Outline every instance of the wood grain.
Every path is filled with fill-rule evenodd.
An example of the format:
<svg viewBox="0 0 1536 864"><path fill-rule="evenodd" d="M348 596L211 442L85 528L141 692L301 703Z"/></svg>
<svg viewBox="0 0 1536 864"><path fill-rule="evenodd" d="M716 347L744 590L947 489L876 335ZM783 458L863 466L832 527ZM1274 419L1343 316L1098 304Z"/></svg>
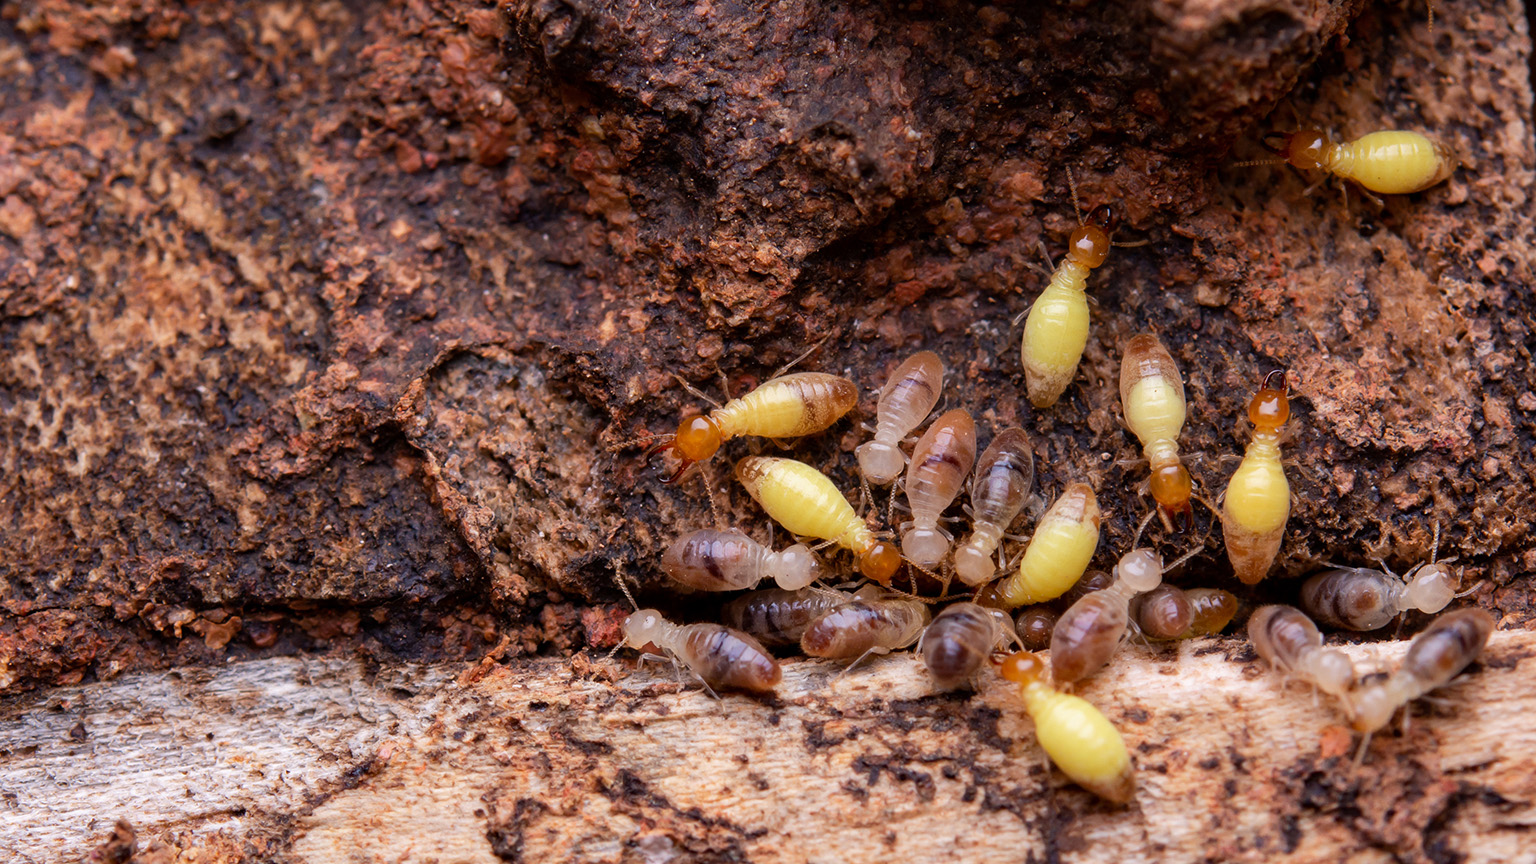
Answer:
<svg viewBox="0 0 1536 864"><path fill-rule="evenodd" d="M254 839L309 864L367 861L600 861L747 860L760 862L912 860L1247 861L1532 860L1536 689L1536 634L1497 632L1480 667L1418 709L1406 734L1381 736L1360 768L1352 766L1355 738L1303 687L1282 688L1238 639L1187 643L1161 653L1133 647L1081 691L1122 728L1138 767L1138 800L1127 809L1107 806L1045 768L1012 690L988 671L980 694L933 694L919 663L908 654L884 659L838 679L836 665L806 661L788 663L777 700L712 699L663 675L584 661L540 661L477 669L420 667L372 675L355 662L277 659L215 669L130 677L11 702L0 719L0 854L25 863L79 860L120 817L187 854L209 842L229 849ZM1368 662L1395 663L1406 642L1348 649Z"/></svg>

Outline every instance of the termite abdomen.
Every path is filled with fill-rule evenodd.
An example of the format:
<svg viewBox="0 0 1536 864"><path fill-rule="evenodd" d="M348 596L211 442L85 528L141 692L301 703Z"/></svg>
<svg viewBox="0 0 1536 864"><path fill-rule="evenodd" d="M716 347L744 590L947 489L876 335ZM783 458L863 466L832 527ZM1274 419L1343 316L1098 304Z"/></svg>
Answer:
<svg viewBox="0 0 1536 864"><path fill-rule="evenodd" d="M768 646L776 647L798 645L806 629L813 620L831 609L849 601L853 595L842 591L806 588L792 591L774 588L755 591L733 599L722 609L722 618L725 624L750 634Z"/></svg>
<svg viewBox="0 0 1536 864"><path fill-rule="evenodd" d="M1006 634L1000 621L1008 621L1006 615L999 610L990 610L969 602L961 602L945 608L924 631L918 649L937 685L943 689L952 689L964 683L979 669Z"/></svg>

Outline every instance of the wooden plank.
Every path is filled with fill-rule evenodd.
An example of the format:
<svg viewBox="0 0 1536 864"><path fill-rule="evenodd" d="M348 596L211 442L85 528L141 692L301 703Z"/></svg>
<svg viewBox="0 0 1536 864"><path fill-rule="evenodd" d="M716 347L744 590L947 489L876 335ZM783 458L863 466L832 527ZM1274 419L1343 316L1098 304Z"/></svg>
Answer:
<svg viewBox="0 0 1536 864"><path fill-rule="evenodd" d="M70 688L12 703L0 718L1 853L20 862L76 860L125 816L141 833L186 848L215 839L263 839L304 862L669 861L685 852L699 860L867 862L897 860L1289 861L1536 861L1530 832L1536 824L1536 665L1519 662L1536 652L1536 634L1496 632L1483 664L1417 712L1406 735L1381 736L1359 769L1352 764L1355 742L1328 703L1300 687L1282 689L1239 639L1197 642L1156 653L1134 647L1081 691L1121 726L1138 764L1138 799L1127 809L1105 805L1044 768L1012 689L989 674L980 694L933 695L918 661L907 655L880 660L839 679L838 667L808 660L788 663L778 699L711 698L660 676L612 665L548 660L491 668L477 681L455 683L456 668L406 668L373 678L353 662L283 659ZM1348 647L1361 660L1394 663L1407 643Z"/></svg>

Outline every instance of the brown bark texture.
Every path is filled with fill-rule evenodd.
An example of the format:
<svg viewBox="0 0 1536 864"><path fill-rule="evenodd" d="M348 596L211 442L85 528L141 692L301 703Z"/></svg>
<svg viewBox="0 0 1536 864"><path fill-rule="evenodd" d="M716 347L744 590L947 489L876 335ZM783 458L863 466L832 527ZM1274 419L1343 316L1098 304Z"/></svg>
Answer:
<svg viewBox="0 0 1536 864"><path fill-rule="evenodd" d="M1532 365L1532 60L1525 7L1510 0L1436 2L1433 30L1421 4L1272 0L997 3L800 0L731 3L550 0L176 4L167 0L0 0L0 611L0 693L99 683L148 670L332 653L381 669L495 656L518 687L554 688L532 700L562 704L555 662L617 641L622 577L678 619L707 620L719 602L667 592L656 562L672 537L717 522L701 482L666 486L630 445L705 404L679 382L717 398L740 394L813 346L800 367L849 375L864 395L853 416L792 449L858 497L853 455L886 375L916 349L936 350L949 368L944 407L969 407L983 436L1020 424L1034 440L1043 495L1086 479L1106 510L1101 566L1125 550L1148 503L1116 388L1121 345L1137 331L1156 330L1185 372L1190 419L1181 442L1203 495L1215 498L1246 439L1245 404L1266 371L1289 369L1294 409L1286 448L1295 500L1276 572L1254 589L1235 584L1209 511L1183 536L1154 535L1168 551L1206 544L1174 582L1236 589L1246 604L1295 600L1297 579L1328 561L1406 567L1453 554L1504 631L1528 628L1536 553L1536 371ZM1059 258L1074 217L1068 169L1085 207L1114 203L1127 241L1088 279L1095 320L1081 369L1060 404L1037 412L1024 399L1016 319L1043 285L1041 246ZM1235 166L1267 155L1259 137L1300 124L1350 138L1382 128L1425 129L1451 144L1463 163L1447 184L1377 205L1283 166ZM768 519L729 479L730 464L759 445L737 440L706 466L722 521L769 539ZM532 824L565 806L492 796L481 806L498 825ZM1388 841L1388 855L1437 859L1432 841ZM1319 808L1350 809L1331 787Z"/></svg>

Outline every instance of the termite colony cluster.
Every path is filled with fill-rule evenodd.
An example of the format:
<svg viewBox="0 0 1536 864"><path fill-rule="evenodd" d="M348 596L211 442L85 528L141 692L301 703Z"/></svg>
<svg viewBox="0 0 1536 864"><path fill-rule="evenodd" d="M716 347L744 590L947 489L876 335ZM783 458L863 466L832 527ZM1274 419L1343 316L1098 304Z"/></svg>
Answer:
<svg viewBox="0 0 1536 864"><path fill-rule="evenodd" d="M768 693L782 677L772 650L795 646L807 656L853 661L915 645L938 689L966 686L1011 645L1021 649L994 663L1004 678L1017 684L1043 750L1074 782L1109 800L1126 803L1135 794L1131 761L1119 732L1095 706L1067 691L1105 666L1129 634L1145 640L1178 640L1219 634L1238 613L1238 597L1220 588L1180 589L1162 581L1192 553L1170 564L1140 537L1154 514L1170 529L1191 518L1191 500L1207 504L1219 517L1224 544L1236 578L1250 586L1263 580L1277 559L1292 497L1281 458L1281 433L1290 415L1285 373L1267 373L1249 404L1252 439L1216 506L1196 495L1178 443L1186 418L1185 384L1174 359L1155 335L1143 332L1122 345L1120 393L1124 423L1142 445L1148 472L1145 488L1156 502L1111 573L1088 571L1100 539L1101 512L1091 485L1070 482L1047 508L1034 494L1035 458L1032 442L1022 428L996 429L978 459L978 427L963 407L942 413L905 450L904 446L940 402L946 370L940 356L925 350L900 363L880 392L872 437L856 449L859 509L820 469L790 458L752 454L735 463L734 476L770 519L799 541L775 551L736 529L704 528L675 539L659 564L672 584L687 591L744 592L725 603L722 623L673 624L653 609L638 610L625 621L623 646L669 658L708 687ZM1262 606L1248 620L1252 646L1276 669L1338 698L1350 723L1367 734L1385 725L1398 707L1453 678L1478 656L1494 625L1485 611L1465 608L1439 617L1413 644L1404 662L1390 674L1357 670L1347 654L1327 647L1312 620L1355 631L1381 628L1409 608L1438 613L1456 596L1458 574L1434 561L1402 577L1372 569L1336 568L1309 578L1299 596L1307 612L1288 606ZM681 461L671 483L737 436L794 439L828 429L858 404L859 387L846 378L811 371L780 375L654 441L650 453L669 450ZM1020 351L1029 400L1037 412L1049 410L1074 380L1091 325L1085 283L1112 250L1113 211L1101 205L1071 233L1067 254L1027 314ZM1417 132L1379 132L1343 145L1308 130L1272 141L1283 159L1306 170L1322 169L1384 195L1418 192L1447 178L1457 163L1446 150ZM952 508L966 511L971 530L958 542L946 527ZM1028 540L1012 535L1026 510L1038 515ZM969 479L969 505L955 506ZM751 591L770 577L777 587ZM904 495L900 521L895 483Z"/></svg>

